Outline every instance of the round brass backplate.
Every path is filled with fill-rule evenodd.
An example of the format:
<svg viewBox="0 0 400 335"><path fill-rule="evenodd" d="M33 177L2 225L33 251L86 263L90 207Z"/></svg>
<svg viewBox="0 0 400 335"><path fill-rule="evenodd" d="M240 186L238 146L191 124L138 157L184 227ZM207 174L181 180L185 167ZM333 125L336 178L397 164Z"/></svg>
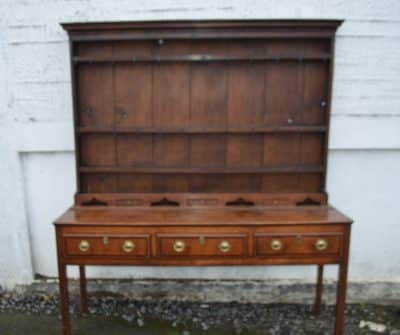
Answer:
<svg viewBox="0 0 400 335"><path fill-rule="evenodd" d="M226 253L230 251L231 249L231 244L227 241L223 240L225 241L221 241L221 243L219 245L219 250L224 253Z"/></svg>
<svg viewBox="0 0 400 335"><path fill-rule="evenodd" d="M183 241L177 240L179 241L175 241L173 245L173 248L175 252L180 253L184 251L186 246L185 247L185 243Z"/></svg>
<svg viewBox="0 0 400 335"><path fill-rule="evenodd" d="M81 240L79 244L79 250L82 252L86 252L88 251L90 247L90 243L86 240Z"/></svg>
<svg viewBox="0 0 400 335"><path fill-rule="evenodd" d="M282 241L278 240L279 239L275 239L270 242L270 246L272 250L277 251L281 250L283 248L283 244Z"/></svg>
<svg viewBox="0 0 400 335"><path fill-rule="evenodd" d="M122 248L124 252L128 253L132 252L135 248L135 244L134 242L130 240L125 240L127 241L124 241Z"/></svg>
<svg viewBox="0 0 400 335"><path fill-rule="evenodd" d="M328 242L326 240L322 239L318 239L315 243L315 247L318 251L322 251L326 250L328 246Z"/></svg>

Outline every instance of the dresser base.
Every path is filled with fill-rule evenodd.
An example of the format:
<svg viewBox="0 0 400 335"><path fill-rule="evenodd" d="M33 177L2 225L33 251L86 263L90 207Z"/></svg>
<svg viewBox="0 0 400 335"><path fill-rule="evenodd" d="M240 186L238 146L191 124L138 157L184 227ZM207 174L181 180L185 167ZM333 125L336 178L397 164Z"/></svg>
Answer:
<svg viewBox="0 0 400 335"><path fill-rule="evenodd" d="M84 315L88 313L85 267L90 265L103 266L111 265L132 266L236 266L317 265L317 278L315 304L315 314L320 315L322 298L324 265L335 264L339 266L338 288L337 293L335 335L344 335L344 315L347 281L351 220L330 206L306 207L211 209L164 209L90 208L76 207L69 210L55 222L58 253L60 296L63 335L71 335L69 312L67 266L72 265L79 266L80 280L81 310Z"/></svg>

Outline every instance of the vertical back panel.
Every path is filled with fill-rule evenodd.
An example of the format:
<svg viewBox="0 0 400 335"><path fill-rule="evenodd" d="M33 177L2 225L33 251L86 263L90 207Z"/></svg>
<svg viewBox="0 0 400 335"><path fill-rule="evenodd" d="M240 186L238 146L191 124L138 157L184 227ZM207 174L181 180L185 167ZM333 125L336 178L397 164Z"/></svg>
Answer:
<svg viewBox="0 0 400 335"><path fill-rule="evenodd" d="M326 156L327 113L330 84L331 41L332 33L323 38L312 38L305 29L303 35L293 30L299 37L288 37L292 32L282 29L282 37L260 37L269 34L268 26L259 29L258 37L246 38L254 31L243 22L239 38L226 27L214 30L197 23L198 29L182 28L192 32L185 38L153 38L157 35L173 34L179 32L153 26L148 30L137 31L141 38L127 39L124 30L113 31L113 38L96 41L79 40L75 45L74 62L76 69L75 84L77 95L77 151L79 155L79 179L83 193L290 193L314 193L323 192ZM132 29L129 34L137 33Z"/></svg>

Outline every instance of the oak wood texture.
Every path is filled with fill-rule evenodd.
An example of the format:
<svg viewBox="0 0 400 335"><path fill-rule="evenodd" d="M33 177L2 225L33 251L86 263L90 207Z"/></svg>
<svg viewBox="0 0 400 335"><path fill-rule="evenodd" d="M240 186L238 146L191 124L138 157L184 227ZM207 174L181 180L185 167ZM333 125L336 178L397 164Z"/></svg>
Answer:
<svg viewBox="0 0 400 335"><path fill-rule="evenodd" d="M341 233L309 233L303 234L289 233L279 233L278 228L276 233L264 234L257 234L255 237L255 255L260 256L274 257L291 256L325 255L340 256L341 251L342 235ZM315 244L322 239L327 243L327 248L321 251L316 249ZM282 245L281 249L275 250L271 248L271 243L274 241L279 241Z"/></svg>
<svg viewBox="0 0 400 335"><path fill-rule="evenodd" d="M316 316L319 316L321 313L322 302L323 284L323 271L324 269L322 265L318 265L317 270L317 276L316 295L315 299L314 312Z"/></svg>
<svg viewBox="0 0 400 335"><path fill-rule="evenodd" d="M75 204L79 206L83 206L94 201L100 201L109 206L128 207L133 207L138 208L151 206L151 204L164 198L177 202L180 208L226 207L227 203L240 199L245 199L252 202L256 206L282 206L295 205L302 202L307 199L313 200L318 204L326 204L327 200L327 193L281 193L277 194L255 193L236 193L214 193L210 194L204 193L154 193L150 194L136 193L135 194L129 193L107 194L100 193L84 194L76 194L75 199ZM281 176L283 178L288 176Z"/></svg>
<svg viewBox="0 0 400 335"><path fill-rule="evenodd" d="M93 234L82 234L79 233L75 234L64 234L65 251L68 256L109 256L132 257L149 257L149 235L142 235L124 234L120 235L110 234L102 237L95 233ZM79 243L83 241L87 242L89 246L87 251L81 251L79 248ZM124 243L127 242L133 244L133 251L128 251L124 250Z"/></svg>
<svg viewBox="0 0 400 335"><path fill-rule="evenodd" d="M74 205L55 221L60 282L60 298L63 335L71 335L66 265L80 266L81 313L88 313L85 265L215 266L239 265L318 265L315 310L317 315L321 308L324 264L338 264L339 272L335 335L343 335L345 302L351 219L329 205L325 189L334 52L334 34L341 20L232 20L225 21L124 22L112 23L72 23L62 24L69 34L75 138L77 189Z"/></svg>
<svg viewBox="0 0 400 335"><path fill-rule="evenodd" d="M75 207L70 209L56 221L62 260L69 264L150 265L217 265L316 264L332 264L340 262L344 255L345 231L351 220L332 207L326 206L291 207L270 207L225 209L217 208L198 209L152 208L141 209L113 207L99 208ZM270 243L273 239L282 241L283 247L278 251L271 250ZM124 241L134 241L135 249L131 252L123 252ZM329 244L325 250L317 250L315 244L321 238ZM178 241L184 242L186 246L182 252L176 252L173 244ZM218 248L223 241L229 242L231 249L224 253ZM90 246L87 250L81 251L78 244L82 241L89 242Z"/></svg>
<svg viewBox="0 0 400 335"><path fill-rule="evenodd" d="M82 264L80 267L79 265L79 269L80 289L80 304L81 314L85 316L89 314L88 306L87 301L87 292L86 275L85 268Z"/></svg>
<svg viewBox="0 0 400 335"><path fill-rule="evenodd" d="M236 226L244 226L305 225L334 225L340 223L347 224L351 223L351 219L346 216L332 206L263 206L247 208L242 206L235 208L220 207L190 208L164 207L160 208L149 207L143 208L111 206L97 206L93 207L75 206L66 211L56 222L57 226L113 226L148 226L152 227L163 226L195 226L202 227L209 226L213 227Z"/></svg>
<svg viewBox="0 0 400 335"><path fill-rule="evenodd" d="M327 143L333 56L333 36L340 21L254 21L157 22L72 24L63 25L70 35L75 119L75 137L77 160L78 195L102 194L112 201L121 193L141 194L142 201L145 205L151 196L158 193L203 194L257 193L266 194L323 194L325 190Z"/></svg>
<svg viewBox="0 0 400 335"><path fill-rule="evenodd" d="M225 257L223 258L234 256L234 257L247 256L247 235L243 234L221 233L222 234L208 233L201 234L175 233L170 233L166 234L157 234L156 239L157 247L156 251L158 257L177 257L181 258L190 256L191 257ZM183 243L182 251L174 249L174 243ZM227 249L222 249L223 244L227 246Z"/></svg>

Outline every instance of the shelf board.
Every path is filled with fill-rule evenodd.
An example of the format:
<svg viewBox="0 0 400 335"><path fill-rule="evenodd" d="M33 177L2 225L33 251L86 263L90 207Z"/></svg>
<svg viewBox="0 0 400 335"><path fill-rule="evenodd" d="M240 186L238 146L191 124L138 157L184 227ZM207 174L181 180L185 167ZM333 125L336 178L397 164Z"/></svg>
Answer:
<svg viewBox="0 0 400 335"><path fill-rule="evenodd" d="M144 56L118 57L108 58L102 57L90 57L76 56L72 58L75 64L86 63L146 63L179 62L234 62L273 61L326 61L331 59L331 55L328 53L315 53L317 54L303 55L265 55L243 56L224 56L204 54L196 54L176 56Z"/></svg>
<svg viewBox="0 0 400 335"><path fill-rule="evenodd" d="M319 173L323 172L323 165L313 165L311 166L291 166L269 167L247 168L227 168L219 167L211 168L175 167L168 168L154 167L80 167L79 170L82 173L109 173L122 174L126 173L143 174L247 174L292 173Z"/></svg>
<svg viewBox="0 0 400 335"><path fill-rule="evenodd" d="M233 128L229 129L219 128L184 128L180 129L152 128L118 128L84 127L77 128L78 133L83 134L97 134L95 133L104 134L230 134L269 133L321 133L326 132L326 126L284 126L282 127L275 127L255 128L251 129L247 128Z"/></svg>

